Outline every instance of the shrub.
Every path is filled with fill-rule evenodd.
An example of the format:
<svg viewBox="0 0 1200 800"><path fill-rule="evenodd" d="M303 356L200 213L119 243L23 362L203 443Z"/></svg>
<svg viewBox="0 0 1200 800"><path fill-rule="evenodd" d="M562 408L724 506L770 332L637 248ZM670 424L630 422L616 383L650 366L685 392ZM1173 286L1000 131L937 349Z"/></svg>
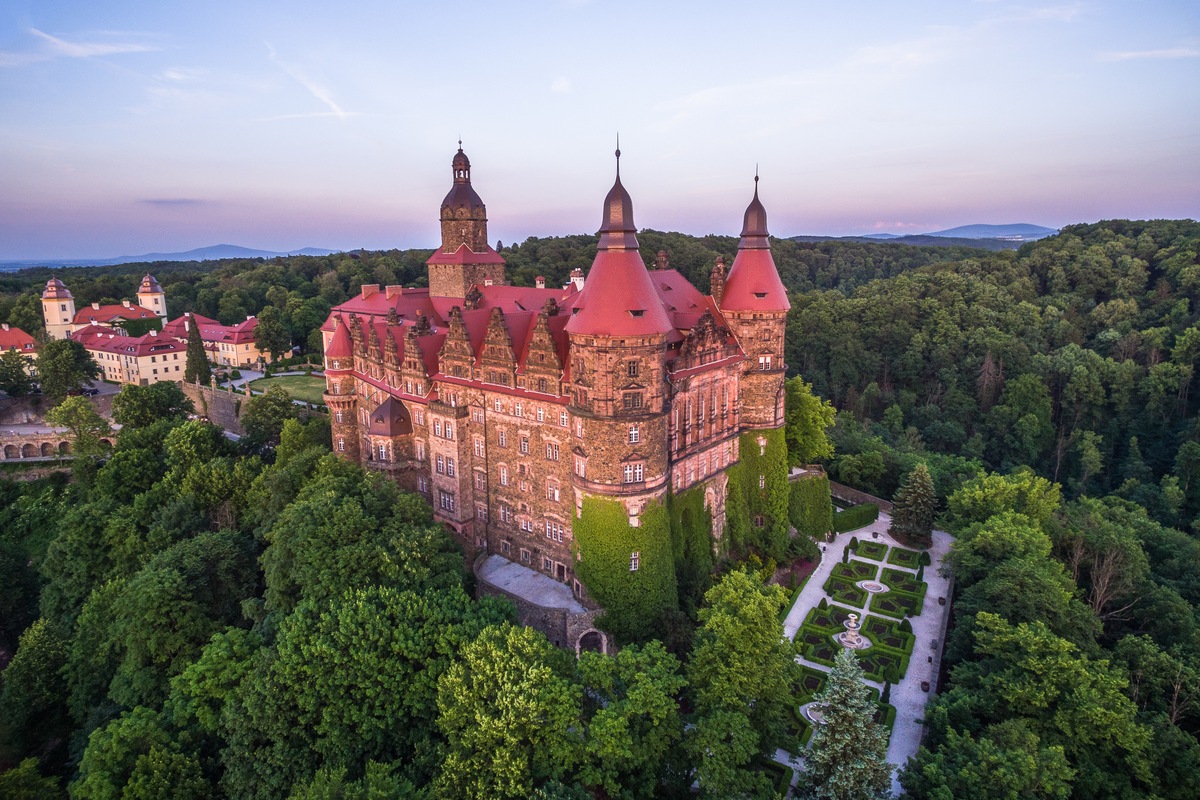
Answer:
<svg viewBox="0 0 1200 800"><path fill-rule="evenodd" d="M835 514L833 521L834 531L840 533L858 529L870 524L878 518L879 511L878 506L869 503L848 508Z"/></svg>
<svg viewBox="0 0 1200 800"><path fill-rule="evenodd" d="M918 570L916 576L916 580L919 582L923 582L924 578L924 571L925 567L923 564L918 567Z"/></svg>
<svg viewBox="0 0 1200 800"><path fill-rule="evenodd" d="M843 550L842 559L842 563L847 563L849 558L850 549L847 545Z"/></svg>
<svg viewBox="0 0 1200 800"><path fill-rule="evenodd" d="M851 551L857 552L859 545L859 541L857 537L852 537L850 542L849 547Z"/></svg>
<svg viewBox="0 0 1200 800"><path fill-rule="evenodd" d="M920 566L927 566L931 565L931 559L930 555L928 551L921 551L919 556L919 560L918 562Z"/></svg>
<svg viewBox="0 0 1200 800"><path fill-rule="evenodd" d="M899 630L905 633L912 633L912 626L910 620L906 617L900 621L899 626Z"/></svg>
<svg viewBox="0 0 1200 800"><path fill-rule="evenodd" d="M828 601L826 597L822 597L817 607L822 610L826 610L828 607Z"/></svg>
<svg viewBox="0 0 1200 800"><path fill-rule="evenodd" d="M242 378L242 375L238 369L233 369L230 374L230 378L236 380Z"/></svg>
<svg viewBox="0 0 1200 800"><path fill-rule="evenodd" d="M880 703L885 705L890 702L890 697L891 681L885 681L880 699Z"/></svg>

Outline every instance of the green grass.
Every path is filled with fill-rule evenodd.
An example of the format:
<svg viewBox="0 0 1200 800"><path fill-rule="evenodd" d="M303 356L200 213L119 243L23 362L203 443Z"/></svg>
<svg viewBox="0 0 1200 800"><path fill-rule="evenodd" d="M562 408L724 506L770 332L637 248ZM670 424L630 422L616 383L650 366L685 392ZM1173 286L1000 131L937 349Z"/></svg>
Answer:
<svg viewBox="0 0 1200 800"><path fill-rule="evenodd" d="M326 386L326 380L321 377L301 375L291 375L253 380L250 385L252 390L257 393L261 393L273 386L280 386L289 392L293 399L319 405L324 403L323 396Z"/></svg>

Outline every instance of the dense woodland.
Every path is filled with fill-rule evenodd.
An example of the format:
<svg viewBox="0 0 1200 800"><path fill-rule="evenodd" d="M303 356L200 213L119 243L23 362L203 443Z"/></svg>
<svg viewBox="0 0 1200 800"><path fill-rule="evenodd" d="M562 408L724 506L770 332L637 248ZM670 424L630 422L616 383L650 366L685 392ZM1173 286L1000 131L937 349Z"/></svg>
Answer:
<svg viewBox="0 0 1200 800"><path fill-rule="evenodd" d="M132 401L116 451L77 460L72 477L0 486L0 642L13 656L0 697L0 792L27 785L30 797L181 797L685 797L696 780L707 797L771 796L755 756L789 744L783 723L791 695L790 649L777 647L782 590L764 585L769 547L751 545L707 576L677 574L680 597L670 632L648 629L612 658L589 653L577 661L512 623L512 608L475 600L460 558L421 502L328 455L327 430L293 421L239 450L166 398ZM901 776L911 798L1191 798L1200 782L1200 419L1196 369L1200 354L1200 225L1183 220L1079 225L1013 252L842 242L775 242L774 256L791 295L788 366L838 409L828 470L837 479L889 498L918 464L932 474L942 526L956 535L954 615L925 745ZM422 285L426 250L200 264L156 264L71 270L65 279L80 304L130 296L147 269L164 285L172 315L189 309L229 322L271 306L302 348L330 309L365 283ZM514 283L559 283L591 262L596 237L577 236L500 246ZM639 233L647 260L660 249L701 289L717 255L732 263L736 238ZM48 271L0 275L0 318L32 331L41 327L37 295Z"/></svg>

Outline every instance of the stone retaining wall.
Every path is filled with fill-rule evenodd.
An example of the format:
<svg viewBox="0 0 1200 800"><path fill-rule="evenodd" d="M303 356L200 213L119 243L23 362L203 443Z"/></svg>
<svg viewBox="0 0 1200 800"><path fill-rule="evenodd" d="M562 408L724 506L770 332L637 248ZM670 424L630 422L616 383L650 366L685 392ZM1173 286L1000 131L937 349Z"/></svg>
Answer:
<svg viewBox="0 0 1200 800"><path fill-rule="evenodd" d="M892 514L893 508L893 503L830 480L830 492L833 497L855 505L869 503L877 505L882 513Z"/></svg>
<svg viewBox="0 0 1200 800"><path fill-rule="evenodd" d="M240 413L245 397L226 388L208 387L195 384L181 383L181 389L193 402L197 414L205 417L228 432L240 435L245 433L240 421Z"/></svg>

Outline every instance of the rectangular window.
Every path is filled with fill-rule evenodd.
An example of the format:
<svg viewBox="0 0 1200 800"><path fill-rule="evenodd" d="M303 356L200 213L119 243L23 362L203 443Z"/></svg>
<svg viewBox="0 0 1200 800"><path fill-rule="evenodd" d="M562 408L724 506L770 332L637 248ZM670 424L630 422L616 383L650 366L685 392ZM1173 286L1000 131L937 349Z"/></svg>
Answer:
<svg viewBox="0 0 1200 800"><path fill-rule="evenodd" d="M502 465L499 469L500 469L500 482L502 486L509 486L508 475L508 471L507 467Z"/></svg>
<svg viewBox="0 0 1200 800"><path fill-rule="evenodd" d="M428 492L429 485L428 478L422 475L423 476L418 476L418 488L420 492L424 493Z"/></svg>
<svg viewBox="0 0 1200 800"><path fill-rule="evenodd" d="M761 355L759 358L759 365L761 370L771 370L771 355Z"/></svg>
<svg viewBox="0 0 1200 800"><path fill-rule="evenodd" d="M638 443L640 440L640 434L638 426L632 426L629 428L628 439L628 443Z"/></svg>
<svg viewBox="0 0 1200 800"><path fill-rule="evenodd" d="M486 505L480 504L476 506L476 518L485 521L488 519L488 509ZM484 543L478 546L486 546L486 540Z"/></svg>
<svg viewBox="0 0 1200 800"><path fill-rule="evenodd" d="M417 408L415 414L415 418L416 424L420 425L424 425L425 420L424 419L425 414L423 408Z"/></svg>
<svg viewBox="0 0 1200 800"><path fill-rule="evenodd" d="M519 524L520 529L524 532L532 532L532 523L530 520L522 518Z"/></svg>
<svg viewBox="0 0 1200 800"><path fill-rule="evenodd" d="M502 408L502 401L498 398L494 400L494 409L497 413L501 412Z"/></svg>
<svg viewBox="0 0 1200 800"><path fill-rule="evenodd" d="M425 461L425 445L423 441L416 441L416 448L417 460L421 461Z"/></svg>
<svg viewBox="0 0 1200 800"><path fill-rule="evenodd" d="M536 409L536 418L538 422L543 422L545 417L544 410L541 406ZM544 384L544 380L542 378L543 382Z"/></svg>
<svg viewBox="0 0 1200 800"><path fill-rule="evenodd" d="M520 440L519 449L521 453L529 453L529 442L528 437L521 436Z"/></svg>
<svg viewBox="0 0 1200 800"><path fill-rule="evenodd" d="M547 481L547 499L553 501L559 501L560 497L560 491L556 482L552 481Z"/></svg>
<svg viewBox="0 0 1200 800"><path fill-rule="evenodd" d="M638 375L638 361L630 361L627 365L627 373L628 377L632 378L636 378Z"/></svg>
<svg viewBox="0 0 1200 800"><path fill-rule="evenodd" d="M586 477L586 459L580 456L576 456L575 461L575 474L580 477Z"/></svg>
<svg viewBox="0 0 1200 800"><path fill-rule="evenodd" d="M382 463L382 461L387 461L387 451L386 444L380 444L378 448L379 459Z"/></svg>
<svg viewBox="0 0 1200 800"><path fill-rule="evenodd" d="M555 461L559 460L559 445L556 443L546 443L546 458Z"/></svg>
<svg viewBox="0 0 1200 800"><path fill-rule="evenodd" d="M538 391L543 394L547 393L548 389L548 384L546 378L538 378Z"/></svg>
<svg viewBox="0 0 1200 800"><path fill-rule="evenodd" d="M447 457L446 464L446 473L448 477L455 477L455 463L453 458Z"/></svg>
<svg viewBox="0 0 1200 800"><path fill-rule="evenodd" d="M624 406L625 409L638 409L642 407L642 392L626 392L623 398Z"/></svg>
<svg viewBox="0 0 1200 800"><path fill-rule="evenodd" d="M455 500L455 496L451 493L439 490L439 508L442 510L451 512L455 511L456 502Z"/></svg>
<svg viewBox="0 0 1200 800"><path fill-rule="evenodd" d="M442 436L442 424L441 420L435 420L434 425L434 432L436 436Z"/></svg>
<svg viewBox="0 0 1200 800"><path fill-rule="evenodd" d="M514 404L514 415L518 417L523 417L523 405L520 401Z"/></svg>
<svg viewBox="0 0 1200 800"><path fill-rule="evenodd" d="M486 478L484 472L476 472L474 475L474 485L476 490L481 492L486 490Z"/></svg>
<svg viewBox="0 0 1200 800"><path fill-rule="evenodd" d="M507 432L504 430L500 430L498 433L498 439L500 447L507 447Z"/></svg>
<svg viewBox="0 0 1200 800"><path fill-rule="evenodd" d="M500 517L502 522L506 523L510 523L512 519L512 513L510 508L506 505L500 505Z"/></svg>
<svg viewBox="0 0 1200 800"><path fill-rule="evenodd" d="M478 423L483 423L483 413L482 409L476 408L472 408L472 421Z"/></svg>
<svg viewBox="0 0 1200 800"><path fill-rule="evenodd" d="M520 559L522 562L527 564L530 563L531 557L530 551L525 548L520 548Z"/></svg>
<svg viewBox="0 0 1200 800"><path fill-rule="evenodd" d="M474 455L477 457L483 457L485 452L483 439L480 437L475 437L474 442Z"/></svg>
<svg viewBox="0 0 1200 800"><path fill-rule="evenodd" d="M436 456L436 472L439 474L444 474L445 470L444 463L444 457L440 454Z"/></svg>
<svg viewBox="0 0 1200 800"><path fill-rule="evenodd" d="M511 544L507 541L501 541L501 550L503 554L508 554L511 549Z"/></svg>
<svg viewBox="0 0 1200 800"><path fill-rule="evenodd" d="M345 451L345 444L344 439L340 438L338 440L338 448L339 452Z"/></svg>
<svg viewBox="0 0 1200 800"><path fill-rule="evenodd" d="M630 558L630 571L634 572L638 570L640 565L640 551L632 551Z"/></svg>
<svg viewBox="0 0 1200 800"><path fill-rule="evenodd" d="M560 426L564 427L568 426L569 417L568 412L564 411L560 411L559 422Z"/></svg>
<svg viewBox="0 0 1200 800"><path fill-rule="evenodd" d="M546 572L552 570L553 564L552 560L547 557L543 557L543 568Z"/></svg>

